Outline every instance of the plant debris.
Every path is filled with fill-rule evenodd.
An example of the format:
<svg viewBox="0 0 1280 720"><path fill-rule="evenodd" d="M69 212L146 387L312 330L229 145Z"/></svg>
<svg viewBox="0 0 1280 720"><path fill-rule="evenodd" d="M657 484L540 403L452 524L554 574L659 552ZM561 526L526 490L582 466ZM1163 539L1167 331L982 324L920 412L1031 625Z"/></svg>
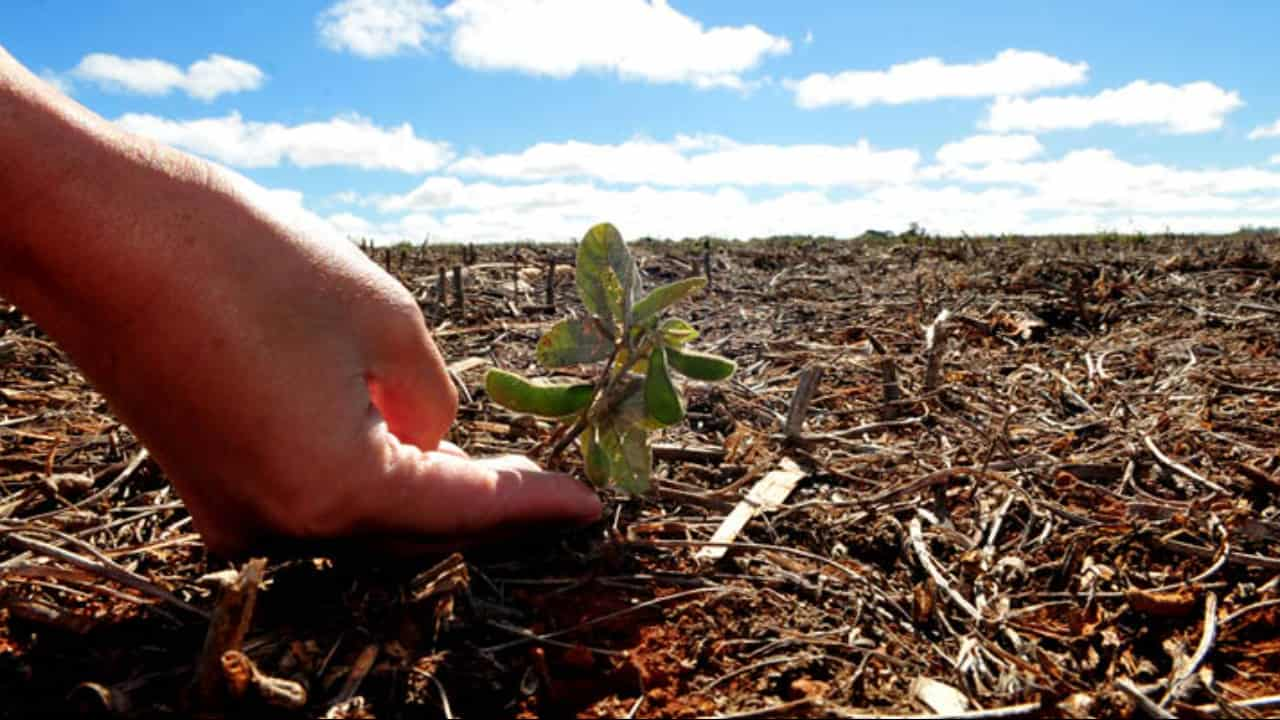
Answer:
<svg viewBox="0 0 1280 720"><path fill-rule="evenodd" d="M164 474L53 343L17 309L0 301L0 541L0 716L84 710L124 717L182 710L232 718L255 708L282 717L861 717L876 715L1245 717L1276 714L1280 700L1280 242L1244 233L1229 237L867 238L851 241L781 238L744 243L639 241L630 245L646 287L704 274L712 282L686 306L704 348L737 361L739 370L728 383L689 387L685 419L654 444L653 496L610 495L606 515L595 525L403 566L324 559L272 559L248 572L207 556ZM484 393L485 368L531 368L537 340L574 301L573 250L565 246L403 247L370 251L414 292L452 367L463 401L452 439L473 454L522 452L545 458L551 423L504 410ZM736 513L747 519L728 542L711 542L723 522L786 457L800 469L794 490ZM231 641L205 646L223 592L261 569L261 581ZM223 678L230 684L210 708L191 687ZM572 453L556 461L581 474L581 459Z"/></svg>

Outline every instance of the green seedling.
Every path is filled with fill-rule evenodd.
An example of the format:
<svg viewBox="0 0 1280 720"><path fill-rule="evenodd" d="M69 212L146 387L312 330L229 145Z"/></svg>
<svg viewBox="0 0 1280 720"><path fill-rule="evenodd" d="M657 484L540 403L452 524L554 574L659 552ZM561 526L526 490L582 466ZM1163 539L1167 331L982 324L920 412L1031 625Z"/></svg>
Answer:
<svg viewBox="0 0 1280 720"><path fill-rule="evenodd" d="M527 379L501 369L490 369L485 382L489 398L513 411L562 420L553 456L576 439L581 447L587 480L598 486L614 485L638 495L649 490L652 465L651 433L683 420L686 404L672 372L690 379L712 382L728 379L737 367L732 360L686 348L699 334L687 321L663 317L664 311L706 286L704 278L691 278L660 286L642 296L637 267L618 230L610 224L599 224L588 232L578 248L575 280L586 314L560 320L537 342L536 359L547 369L600 363L596 381L569 383Z"/></svg>

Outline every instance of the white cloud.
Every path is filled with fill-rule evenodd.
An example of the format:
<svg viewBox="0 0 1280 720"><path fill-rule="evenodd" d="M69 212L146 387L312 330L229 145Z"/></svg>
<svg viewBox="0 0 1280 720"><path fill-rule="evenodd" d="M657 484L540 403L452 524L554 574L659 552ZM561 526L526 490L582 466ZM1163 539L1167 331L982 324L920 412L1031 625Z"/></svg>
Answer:
<svg viewBox="0 0 1280 720"><path fill-rule="evenodd" d="M431 177L409 192L386 200L383 210L407 213L401 217L361 228L365 235L389 241L428 234L451 241L565 240L579 236L588 226L606 219L618 225L627 237L653 236L679 238L706 234L745 238L778 234L801 233L853 236L869 228L905 229L910 222L919 222L927 227L956 232L982 225L1011 229L1027 222L1021 190L1005 188L978 191L960 188L931 189L914 186L885 187L845 200L817 190L791 191L757 199L735 186L702 190L657 188L645 185L622 189L601 187L589 182L556 182L510 185L485 182L469 183L451 176Z"/></svg>
<svg viewBox="0 0 1280 720"><path fill-rule="evenodd" d="M1136 215L1127 219L1121 224L1113 224L1112 228L1126 232L1136 232L1152 234L1164 232L1213 234L1234 232L1244 227L1280 227L1280 213L1273 212L1269 214L1259 214L1243 215L1237 213L1213 215L1184 215L1172 214L1150 215Z"/></svg>
<svg viewBox="0 0 1280 720"><path fill-rule="evenodd" d="M69 75L58 73L50 69L46 68L40 71L39 76L42 80L52 86L61 93L65 95L71 95L74 91L74 83Z"/></svg>
<svg viewBox="0 0 1280 720"><path fill-rule="evenodd" d="M1253 140L1272 137L1280 137L1280 118L1270 125L1265 125L1257 127L1248 134L1248 139Z"/></svg>
<svg viewBox="0 0 1280 720"><path fill-rule="evenodd" d="M335 117L327 121L292 125L246 121L236 112L224 116L185 121L179 121L146 114L126 114L115 121L122 128L233 166L249 168L277 166L287 161L300 167L343 166L414 173L430 172L441 167L452 158L447 144L418 138L409 123L385 129L358 115Z"/></svg>
<svg viewBox="0 0 1280 720"><path fill-rule="evenodd" d="M985 126L992 130L1003 132L1020 130L1034 132L1065 129L1085 129L1099 125L1136 126L1151 126L1172 134L1200 133L1221 129L1227 114L1245 105L1237 92L1224 90L1209 82L1196 82L1178 86L1139 80L1118 89L1110 89L1093 96L1038 97L1030 99L1001 97L991 106Z"/></svg>
<svg viewBox="0 0 1280 720"><path fill-rule="evenodd" d="M739 144L726 136L710 133L697 133L691 134L677 133L671 144L680 151L716 150L732 148Z"/></svg>
<svg viewBox="0 0 1280 720"><path fill-rule="evenodd" d="M976 135L958 141L945 144L936 153L937 160L944 165L983 165L998 162L1015 162L1029 159L1042 153L1044 148L1033 135Z"/></svg>
<svg viewBox="0 0 1280 720"><path fill-rule="evenodd" d="M150 95L163 95L182 85L186 78L185 73L174 64L156 59L130 59L108 54L94 53L84 57L71 72L75 78L96 83L106 89Z"/></svg>
<svg viewBox="0 0 1280 720"><path fill-rule="evenodd" d="M638 138L618 144L598 144L573 141L558 143L539 143L518 153L468 157L457 161L448 168L451 173L515 180L540 180L589 178L611 183L693 187L724 185L759 186L806 186L819 187L886 184L909 181L920 158L915 149L876 150L865 139L850 145L765 145L741 144L721 136L678 136L670 143Z"/></svg>
<svg viewBox="0 0 1280 720"><path fill-rule="evenodd" d="M416 138L411 127L383 129L358 116L299 126L246 122L234 114L186 123L139 115L122 117L120 124L240 166L340 164L432 173L397 195L362 191L355 187L320 198L317 207L328 208L325 219L306 213L301 194L288 190L253 191L257 202L277 213L322 225L331 234L391 242L428 236L448 241L567 240L605 218L619 225L630 236L686 237L707 234L742 238L791 233L854 236L869 228L905 229L912 222L945 234L1131 231L1228 231L1243 225L1280 226L1280 168L1248 167L1192 169L1126 160L1105 149L1084 149L1049 158L1033 136L973 136L941 147L935 164L923 168L915 150L873 150L865 141L843 146L784 146L743 144L719 135L681 135L664 142L638 138L617 144L569 142L539 144L515 154L466 157L450 164L449 147Z"/></svg>
<svg viewBox="0 0 1280 720"><path fill-rule="evenodd" d="M302 192L290 189L264 187L243 175L226 167L215 165L214 170L230 183L235 192L279 222L297 231L305 233L310 237L333 243L343 242L347 236L336 224L320 217L306 208Z"/></svg>
<svg viewBox="0 0 1280 720"><path fill-rule="evenodd" d="M378 234L378 229L369 220L351 213L344 212L330 215L325 218L337 231L348 237L363 237Z"/></svg>
<svg viewBox="0 0 1280 720"><path fill-rule="evenodd" d="M193 63L185 70L171 63L156 59L125 58L109 54L95 53L85 56L69 74L77 80L91 82L107 90L148 95L164 95L178 89L197 99L211 101L220 95L259 89L267 77L259 68L247 62L215 53L204 59Z"/></svg>
<svg viewBox="0 0 1280 720"><path fill-rule="evenodd" d="M249 63L214 53L207 58L196 62L189 66L183 86L186 92L197 99L211 100L222 94L258 89L266 76L255 66Z"/></svg>
<svg viewBox="0 0 1280 720"><path fill-rule="evenodd" d="M741 75L759 65L767 56L787 54L792 49L788 39L770 34L753 25L707 27L661 0L457 0L441 10L422 0L344 0L325 11L318 19L322 41L331 48L369 57L380 57L438 42L447 44L455 63L480 70L508 70L560 78L583 72L616 73L619 77L657 83L685 83L700 87L748 88L753 85Z"/></svg>
<svg viewBox="0 0 1280 720"><path fill-rule="evenodd" d="M343 0L324 11L317 20L321 40L329 48L340 51L345 50L362 57L373 58L395 55L405 50L421 50L436 38L430 28L440 25L443 21L440 11L426 0Z"/></svg>
<svg viewBox="0 0 1280 720"><path fill-rule="evenodd" d="M666 0L507 0L456 0L443 11L454 24L450 50L455 60L466 67L491 70L514 70L560 78L588 71L616 72L620 77L659 83L687 83L702 87L743 87L742 73L756 67L766 56L786 54L792 49L788 39L772 35L753 25L704 27L699 22L670 7Z"/></svg>
<svg viewBox="0 0 1280 720"><path fill-rule="evenodd" d="M1043 155L1043 150L1013 143L980 153L982 142L961 141L952 162L921 169L911 181L860 188L803 186L755 189L732 183L676 187L647 182L621 183L595 177L582 181L565 172L559 178L532 182L474 181L451 174L429 177L404 194L362 198L361 205L377 209L372 219L357 215L340 219L353 233L386 241L430 236L453 241L563 240L578 236L586 227L607 218L630 236L686 237L706 234L743 238L790 233L854 236L869 228L905 229L912 221L941 234L1011 233L1028 234L1118 230L1128 232L1224 232L1246 224L1265 226L1280 225L1280 171L1243 167L1220 169L1184 169L1155 163L1141 164L1122 160L1109 150L1087 149L1046 160L1014 159L1022 155ZM724 147L725 139L708 136L701 141L712 147Z"/></svg>
<svg viewBox="0 0 1280 720"><path fill-rule="evenodd" d="M348 205L360 205L363 201L364 196L360 193L354 190L346 190L333 193L326 198L327 202Z"/></svg>
<svg viewBox="0 0 1280 720"><path fill-rule="evenodd" d="M960 177L942 178L956 183L938 187L910 183L875 188L851 196L838 190L804 189L761 194L730 186L715 188L663 188L645 184L626 187L605 187L593 181L519 183L472 182L451 175L431 176L401 195L362 198L362 206L375 205L377 212L341 212L326 219L342 233L386 243L429 236L446 241L479 242L522 240L563 241L580 236L586 228L605 219L617 224L626 236L695 237L703 234L743 238L795 233L849 237L871 228L903 230L914 221L934 232L1040 234L1118 230L1128 232L1225 232L1245 225L1280 226L1280 196L1274 191L1280 175L1245 168L1223 171L1189 171L1157 166L1129 165L1101 151L1084 151L1053 162L991 164L988 176L1017 178L1019 182L977 186ZM1094 191L1098 172L1116 174L1120 179ZM952 166L948 171L962 175L981 172L972 167ZM1203 190L1217 184L1229 190L1221 192Z"/></svg>
<svg viewBox="0 0 1280 720"><path fill-rule="evenodd" d="M980 167L951 166L928 168L922 171L923 176L982 185L1005 184L1022 186L1034 193L1034 205L1040 209L1059 211L1087 209L1125 213L1198 212L1221 212L1247 210L1268 199L1274 200L1280 189L1280 172L1245 167L1223 170L1186 170L1155 163L1135 164L1119 158L1110 150L1089 149L1071 152L1058 159L1035 162L999 162Z"/></svg>
<svg viewBox="0 0 1280 720"><path fill-rule="evenodd" d="M838 105L860 108L875 104L900 104L948 98L976 98L1027 94L1047 89L1077 84L1085 81L1088 71L1087 63L1071 63L1040 52L1006 49L989 61L967 64L947 64L939 58L931 57L892 66L886 71L848 71L833 75L818 72L790 84L799 107L810 109Z"/></svg>
<svg viewBox="0 0 1280 720"><path fill-rule="evenodd" d="M1275 164L1280 164L1280 154L1272 156L1268 162Z"/></svg>

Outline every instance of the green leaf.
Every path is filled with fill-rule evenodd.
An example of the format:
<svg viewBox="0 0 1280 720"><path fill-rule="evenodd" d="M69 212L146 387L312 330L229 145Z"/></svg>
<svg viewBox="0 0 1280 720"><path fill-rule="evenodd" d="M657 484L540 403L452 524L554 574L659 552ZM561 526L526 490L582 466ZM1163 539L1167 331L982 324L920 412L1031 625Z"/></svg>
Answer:
<svg viewBox="0 0 1280 720"><path fill-rule="evenodd" d="M659 347L654 349L649 358L645 384L645 403L648 416L661 425L670 425L678 422L684 418L685 414L684 400L674 384L667 368L665 348Z"/></svg>
<svg viewBox="0 0 1280 720"><path fill-rule="evenodd" d="M678 348L698 337L699 333L687 321L671 318L664 321L659 328L663 341L667 346Z"/></svg>
<svg viewBox="0 0 1280 720"><path fill-rule="evenodd" d="M610 424L597 427L597 436L596 440L600 453L605 457L609 473L609 482L619 485L631 484L635 481L622 449L622 440L617 430Z"/></svg>
<svg viewBox="0 0 1280 720"><path fill-rule="evenodd" d="M598 443L601 450L608 459L610 481L624 490L634 494L643 494L648 490L652 463L652 453L649 445L647 432L641 429L620 430L613 426L599 428Z"/></svg>
<svg viewBox="0 0 1280 720"><path fill-rule="evenodd" d="M536 350L536 357L539 363L546 367L555 368L607 359L614 346L614 342L603 325L595 318L568 318L557 323L539 340Z"/></svg>
<svg viewBox="0 0 1280 720"><path fill-rule="evenodd" d="M650 487L650 480L652 472L652 452L647 431L637 428L633 428L622 434L621 450L626 465L629 471L625 479L620 479L619 486L632 494L639 495L646 493Z"/></svg>
<svg viewBox="0 0 1280 720"><path fill-rule="evenodd" d="M607 456L596 440L597 428L593 426L588 426L580 437L580 443L583 455L585 472L588 479L591 483L599 487L604 486L608 482L610 473L609 460Z"/></svg>
<svg viewBox="0 0 1280 720"><path fill-rule="evenodd" d="M645 376L633 373L627 373L626 384L623 388L621 394L622 398L609 414L600 419L603 423L612 423L614 427L626 429L631 428L643 428L647 430L654 430L660 428L661 424L649 417L649 410L645 403L644 396Z"/></svg>
<svg viewBox="0 0 1280 720"><path fill-rule="evenodd" d="M613 366L614 370L619 370L624 367L628 366L631 356L630 351L625 348L620 348ZM635 363L630 365L630 371L638 374L642 374L646 372L648 359L645 357L640 357Z"/></svg>
<svg viewBox="0 0 1280 720"><path fill-rule="evenodd" d="M576 281L583 304L592 314L610 323L622 325L628 316L637 286L637 274L634 262L620 234L613 225L604 222L590 229L579 246L575 274Z"/></svg>
<svg viewBox="0 0 1280 720"><path fill-rule="evenodd" d="M716 355L698 352L681 350L667 347L667 360L671 367L682 374L693 379L712 382L724 380L731 376L736 369L736 363L726 358Z"/></svg>
<svg viewBox="0 0 1280 720"><path fill-rule="evenodd" d="M619 235L619 242L609 244L609 264L618 278L623 292L624 305L620 318L628 318L631 313L631 309L639 299L640 287L639 273L634 259L630 253L628 248Z"/></svg>
<svg viewBox="0 0 1280 720"><path fill-rule="evenodd" d="M486 375L485 384L486 392L493 401L513 411L547 417L561 417L581 411L591 403L595 387L589 383L554 383L542 380L530 381L518 375L498 369L490 369Z"/></svg>
<svg viewBox="0 0 1280 720"><path fill-rule="evenodd" d="M665 309L703 288L706 284L705 278L699 277L692 277L657 287L642 299L636 303L631 312L631 325L640 325Z"/></svg>

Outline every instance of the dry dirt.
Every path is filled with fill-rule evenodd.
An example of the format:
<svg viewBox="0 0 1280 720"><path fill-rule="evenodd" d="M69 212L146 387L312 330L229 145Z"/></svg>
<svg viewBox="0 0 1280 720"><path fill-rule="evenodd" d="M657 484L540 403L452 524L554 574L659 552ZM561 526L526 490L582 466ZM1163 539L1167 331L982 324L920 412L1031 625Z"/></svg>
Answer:
<svg viewBox="0 0 1280 720"><path fill-rule="evenodd" d="M605 519L589 528L541 534L450 559L395 563L378 558L268 558L252 611L234 608L233 565L207 556L163 474L59 350L16 307L0 306L0 716L81 709L131 716L178 709L215 716L267 713L282 717L854 717L987 711L976 717L1138 715L1263 716L1280 705L1280 242L1245 234L1224 238L882 239L848 242L790 239L721 244L637 242L632 245L648 285L711 270L712 287L681 313L702 331L701 347L736 359L741 369L729 384L689 386L689 420L664 434L656 465L661 490L645 499L608 496ZM490 364L531 373L534 341L576 302L566 247L480 248L462 276L467 305L439 305L439 270L462 263L460 247L374 252L415 292L466 393L453 439L472 453L541 452L551 426L510 414L485 400L482 375ZM787 457L805 473L787 501L754 517L717 563L694 558L731 508ZM209 692L192 688L212 616L250 623L231 645L243 652ZM798 375L810 366L822 373L799 432L784 432ZM545 305L545 268L556 257L555 311Z"/></svg>

